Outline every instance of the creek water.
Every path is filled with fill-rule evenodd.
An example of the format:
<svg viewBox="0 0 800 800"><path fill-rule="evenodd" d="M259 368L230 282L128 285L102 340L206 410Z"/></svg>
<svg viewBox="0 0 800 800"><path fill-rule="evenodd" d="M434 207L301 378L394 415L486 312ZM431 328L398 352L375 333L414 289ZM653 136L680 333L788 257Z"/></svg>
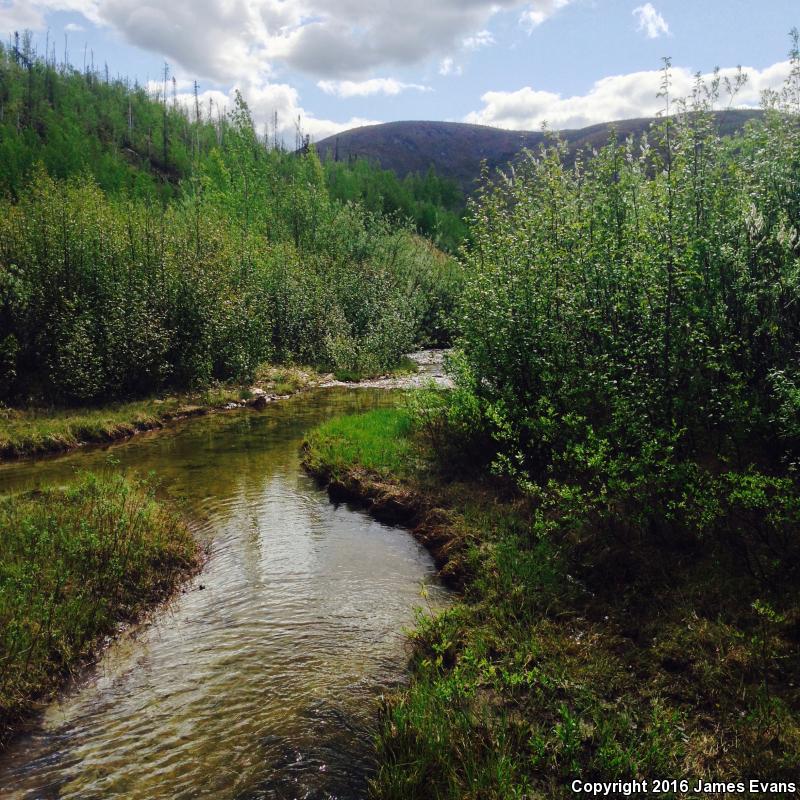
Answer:
<svg viewBox="0 0 800 800"><path fill-rule="evenodd" d="M299 446L306 431L335 414L363 410L391 401L385 390L326 389L300 395L257 412L245 410L199 418L104 449L90 449L60 457L0 465L0 493L68 482L77 470L122 470L141 475L156 473L164 493L181 504L197 538L211 551L203 572L151 619L115 640L92 669L40 713L0 757L0 796L9 800L108 800L307 798L360 798L366 795L379 694L403 680L408 648L403 630L413 622L414 607L440 607L448 601L445 589L438 583L432 560L407 532L377 523L361 512L333 504L301 468Z"/></svg>

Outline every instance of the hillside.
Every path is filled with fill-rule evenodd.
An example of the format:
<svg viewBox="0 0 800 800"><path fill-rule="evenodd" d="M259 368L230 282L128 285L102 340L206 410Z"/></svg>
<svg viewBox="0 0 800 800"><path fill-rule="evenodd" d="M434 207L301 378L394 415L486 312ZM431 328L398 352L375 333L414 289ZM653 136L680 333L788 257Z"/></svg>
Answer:
<svg viewBox="0 0 800 800"><path fill-rule="evenodd" d="M363 158L377 162L382 168L391 170L401 177L413 173L425 173L432 165L440 176L456 180L467 191L478 176L481 161L486 160L490 169L505 166L523 149L539 147L546 135L540 131L514 131L466 123L427 121L403 121L355 128L320 141L316 146L321 158L342 161ZM637 118L560 132L573 153L582 148L599 147L607 141L609 131L613 125L622 137L641 135L653 123L654 118ZM725 134L735 131L761 112L735 110L718 113L721 132Z"/></svg>

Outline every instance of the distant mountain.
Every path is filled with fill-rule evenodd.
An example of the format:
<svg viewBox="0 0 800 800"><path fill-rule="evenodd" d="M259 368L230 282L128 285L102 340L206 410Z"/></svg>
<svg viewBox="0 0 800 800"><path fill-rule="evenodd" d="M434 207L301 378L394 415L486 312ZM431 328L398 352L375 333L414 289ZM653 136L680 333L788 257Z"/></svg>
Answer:
<svg viewBox="0 0 800 800"><path fill-rule="evenodd" d="M403 121L355 128L322 140L316 146L321 158L345 161L354 158L366 158L402 177L409 173L424 173L433 165L439 175L455 179L466 191L470 190L479 174L481 160L486 160L490 170L508 165L524 148L535 149L545 140L542 132L516 131L463 123L427 121ZM620 137L639 136L651 126L654 118L639 118L595 125L581 129L561 131L572 152L582 148L600 147L606 143L611 127L615 127ZM718 113L721 132L727 135L742 127L746 121L761 113L757 111L732 110Z"/></svg>

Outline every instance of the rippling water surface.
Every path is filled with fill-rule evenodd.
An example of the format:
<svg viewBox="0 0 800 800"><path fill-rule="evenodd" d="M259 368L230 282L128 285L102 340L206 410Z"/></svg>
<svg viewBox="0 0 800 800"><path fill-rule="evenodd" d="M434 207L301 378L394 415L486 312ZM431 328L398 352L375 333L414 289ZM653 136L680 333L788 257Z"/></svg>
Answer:
<svg viewBox="0 0 800 800"><path fill-rule="evenodd" d="M413 621L413 607L447 602L428 554L405 532L385 526L343 506L334 507L299 466L299 445L307 429L334 414L389 402L386 392L342 390L302 395L257 412L245 411L202 418L104 450L92 450L54 459L0 466L0 492L68 481L77 469L119 469L160 476L164 492L182 503L199 539L210 545L211 556L202 574L150 622L111 646L92 673L50 706L0 758L0 796L15 800L128 798L135 800L195 798L362 798L366 793L377 696L402 678L407 653L402 629Z"/></svg>

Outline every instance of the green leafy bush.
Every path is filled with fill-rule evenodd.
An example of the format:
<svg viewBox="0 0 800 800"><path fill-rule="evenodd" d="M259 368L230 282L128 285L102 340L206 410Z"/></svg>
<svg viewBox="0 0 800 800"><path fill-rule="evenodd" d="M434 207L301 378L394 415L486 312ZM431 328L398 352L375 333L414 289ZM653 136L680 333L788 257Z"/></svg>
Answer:
<svg viewBox="0 0 800 800"><path fill-rule="evenodd" d="M461 438L466 418L484 443L488 433L494 467L559 514L566 530L581 527L611 540L645 536L678 542L712 532L731 541L765 578L778 572L764 563L768 549L784 564L793 563L790 550L797 547L794 499L798 494L796 464L799 446L797 361L800 354L800 126L800 53L794 32L790 75L783 91L765 95L764 115L732 138L719 136L712 111L723 89L720 79L697 85L690 99L676 102L670 96L670 65L665 63L663 89L668 112L643 141L616 141L566 167L558 138L537 154L530 153L513 173L487 186L471 207L471 239L465 250L465 288L458 312L463 367L455 372L457 388L439 417ZM745 78L726 84L733 97Z"/></svg>
<svg viewBox="0 0 800 800"><path fill-rule="evenodd" d="M329 198L320 164L313 150L301 156L266 150L256 138L246 105L241 98L226 127L226 144L197 165L197 174L185 184L181 198L163 208L145 200L107 196L91 177L74 177L59 182L39 169L17 201L0 202L0 399L36 394L58 402L84 402L139 395L169 386L190 387L218 380L248 380L263 361L308 363L331 368L378 372L394 365L416 342L443 338L458 287L458 275L448 260L423 240L356 205L341 205Z"/></svg>

